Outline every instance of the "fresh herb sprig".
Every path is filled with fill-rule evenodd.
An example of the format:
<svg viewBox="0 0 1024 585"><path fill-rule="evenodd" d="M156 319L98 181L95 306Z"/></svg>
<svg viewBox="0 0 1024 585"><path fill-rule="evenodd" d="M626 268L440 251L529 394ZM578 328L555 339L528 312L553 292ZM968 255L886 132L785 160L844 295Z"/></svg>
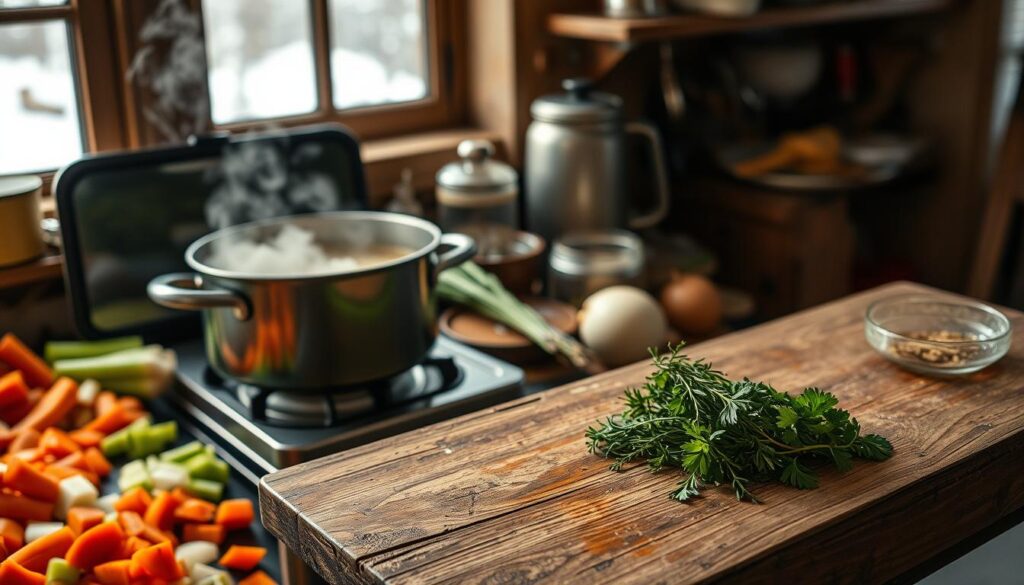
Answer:
<svg viewBox="0 0 1024 585"><path fill-rule="evenodd" d="M675 466L688 474L671 496L682 502L698 495L706 485L730 485L738 498L759 502L749 489L752 482L774 480L803 490L818 487L818 479L811 464L816 461L832 462L840 471L851 469L853 457L878 461L891 457L892 445L878 434L860 435L860 425L847 411L837 408L838 398L815 387L793 397L766 384L747 379L732 381L703 360L692 360L681 353L682 344L665 354L652 356L656 367L643 387L626 390L624 411L587 430L586 435L590 452L615 460L611 468L618 471L624 463L645 459L652 471Z"/></svg>

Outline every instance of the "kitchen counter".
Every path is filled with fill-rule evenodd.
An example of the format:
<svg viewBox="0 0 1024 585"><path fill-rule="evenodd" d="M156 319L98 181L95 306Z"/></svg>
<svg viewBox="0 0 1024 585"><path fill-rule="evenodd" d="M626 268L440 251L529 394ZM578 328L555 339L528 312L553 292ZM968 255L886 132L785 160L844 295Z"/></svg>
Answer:
<svg viewBox="0 0 1024 585"><path fill-rule="evenodd" d="M270 474L260 484L261 509L265 526L331 582L600 582L714 581L877 582L899 577L1008 517L1024 505L1024 314L1006 311L1014 325L1014 345L1002 362L962 379L925 378L902 370L875 353L863 339L862 315L870 301L893 294L928 290L917 285L896 283L688 348L688 355L710 359L730 376L760 379L792 392L813 384L834 392L867 431L886 435L896 448L892 459L879 463L858 461L852 471L822 470L820 489L801 491L779 485L754 486L764 505L739 502L726 490L713 490L687 504L666 497L681 476L679 472L650 473L640 464L619 473L608 471L608 461L587 453L582 432L596 419L618 411L623 388L641 383L652 367L644 363L632 366Z"/></svg>

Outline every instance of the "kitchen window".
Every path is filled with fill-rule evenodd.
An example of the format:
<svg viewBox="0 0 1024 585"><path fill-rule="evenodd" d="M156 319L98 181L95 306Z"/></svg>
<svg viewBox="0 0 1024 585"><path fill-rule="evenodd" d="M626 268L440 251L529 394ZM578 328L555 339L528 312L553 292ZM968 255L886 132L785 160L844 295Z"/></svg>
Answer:
<svg viewBox="0 0 1024 585"><path fill-rule="evenodd" d="M460 72L457 25L464 9L457 0L153 0L0 0L0 123L0 175L32 172L49 173L88 152L180 141L189 134L215 128L239 131L270 124L286 126L333 121L349 124L363 139L395 136L457 125L461 117ZM180 50L180 40L194 30L195 46L174 57L147 55L144 51ZM157 93L176 77L181 84L175 89L178 104Z"/></svg>
<svg viewBox="0 0 1024 585"><path fill-rule="evenodd" d="M321 121L340 121L353 127L362 137L376 137L445 126L455 122L459 112L454 81L457 77L453 33L457 2L450 0L313 0L305 3L292 0L206 0L202 5L208 67L211 118L215 126L234 130L267 123L297 124Z"/></svg>

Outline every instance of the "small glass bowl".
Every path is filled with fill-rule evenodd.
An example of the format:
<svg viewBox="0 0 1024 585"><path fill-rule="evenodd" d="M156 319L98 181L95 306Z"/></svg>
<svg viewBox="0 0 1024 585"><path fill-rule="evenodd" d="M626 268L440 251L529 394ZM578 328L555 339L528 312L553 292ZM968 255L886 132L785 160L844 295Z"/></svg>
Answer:
<svg viewBox="0 0 1024 585"><path fill-rule="evenodd" d="M1009 350L1011 339L1011 324L1003 313L982 303L931 295L902 295L877 301L868 307L865 317L865 335L869 344L884 357L911 371L932 375L961 375L978 371L1002 358Z"/></svg>

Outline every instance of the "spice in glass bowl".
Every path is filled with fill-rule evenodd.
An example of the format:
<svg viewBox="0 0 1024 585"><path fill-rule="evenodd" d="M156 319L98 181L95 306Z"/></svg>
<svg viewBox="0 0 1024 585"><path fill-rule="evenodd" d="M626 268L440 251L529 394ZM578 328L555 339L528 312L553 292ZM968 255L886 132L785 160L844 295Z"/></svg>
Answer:
<svg viewBox="0 0 1024 585"><path fill-rule="evenodd" d="M902 334L906 337L919 341L897 341L890 346L890 350L899 357L920 360L931 364L947 366L954 366L968 362L977 356L982 349L980 345L969 344L942 346L930 342L962 342L977 341L981 338L974 333L944 330L922 331Z"/></svg>

